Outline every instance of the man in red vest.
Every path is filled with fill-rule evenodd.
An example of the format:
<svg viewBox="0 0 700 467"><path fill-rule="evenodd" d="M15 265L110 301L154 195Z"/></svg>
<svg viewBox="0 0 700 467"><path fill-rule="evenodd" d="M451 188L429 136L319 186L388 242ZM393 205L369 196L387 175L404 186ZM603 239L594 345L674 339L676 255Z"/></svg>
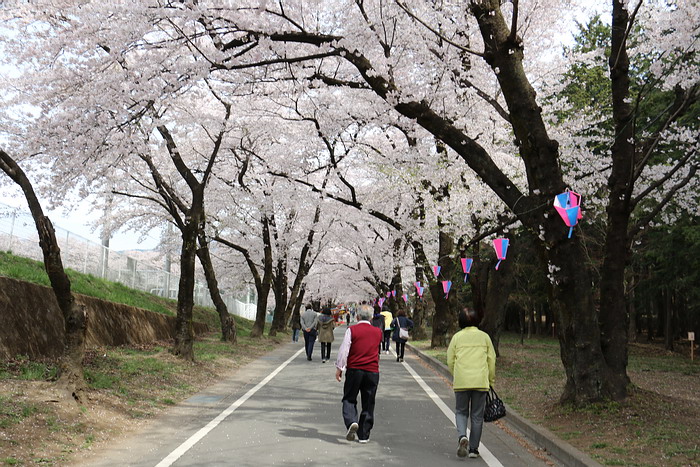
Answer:
<svg viewBox="0 0 700 467"><path fill-rule="evenodd" d="M358 323L347 329L342 343L339 349L336 364L336 378L339 383L345 370L345 379L342 403L342 412L345 425L347 429L346 437L347 441L354 441L357 434L360 443L367 443L373 426L374 416L375 397L379 381L379 355L377 350L383 338L382 331L370 323L373 313L372 307L368 305L361 305L356 312ZM357 396L360 392L362 408L358 421Z"/></svg>

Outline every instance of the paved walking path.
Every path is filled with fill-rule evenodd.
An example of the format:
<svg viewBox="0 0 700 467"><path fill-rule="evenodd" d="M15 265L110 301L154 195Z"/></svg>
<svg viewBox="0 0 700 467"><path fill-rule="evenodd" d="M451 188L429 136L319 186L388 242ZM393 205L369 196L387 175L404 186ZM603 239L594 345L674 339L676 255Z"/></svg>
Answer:
<svg viewBox="0 0 700 467"><path fill-rule="evenodd" d="M502 466L511 467L547 465L535 457L512 436L494 424L485 424L480 459L457 458L457 439L453 415L454 396L444 377L423 361L407 352L405 363L397 363L394 355L381 355L380 378L375 414L376 419L370 442L366 444L346 441L341 411L342 383L335 382L333 361L346 327L337 328L330 362L320 363L320 346L317 342L313 361L307 361L303 349L303 342L286 344L237 371L234 376L190 398L147 426L135 436L83 464L87 466L259 466L263 465L308 466L352 465L357 466L436 466L468 464L475 466Z"/></svg>

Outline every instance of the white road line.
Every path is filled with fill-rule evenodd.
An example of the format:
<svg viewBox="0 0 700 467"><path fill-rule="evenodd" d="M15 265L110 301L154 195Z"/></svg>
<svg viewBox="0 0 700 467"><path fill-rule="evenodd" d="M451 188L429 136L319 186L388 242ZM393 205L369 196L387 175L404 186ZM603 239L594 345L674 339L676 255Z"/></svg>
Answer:
<svg viewBox="0 0 700 467"><path fill-rule="evenodd" d="M404 366L419 385L426 393L429 397L447 417L456 427L455 414L442 400L413 369L408 363L403 362ZM499 460L481 443L479 447L480 456L486 463L489 467L503 467ZM467 436L469 436L469 430L467 430Z"/></svg>
<svg viewBox="0 0 700 467"><path fill-rule="evenodd" d="M156 467L169 467L219 424L244 403L260 389L266 385L272 379L305 349L301 348L296 353L277 368L248 392L233 403L205 426L198 431L174 450L169 455L156 465Z"/></svg>

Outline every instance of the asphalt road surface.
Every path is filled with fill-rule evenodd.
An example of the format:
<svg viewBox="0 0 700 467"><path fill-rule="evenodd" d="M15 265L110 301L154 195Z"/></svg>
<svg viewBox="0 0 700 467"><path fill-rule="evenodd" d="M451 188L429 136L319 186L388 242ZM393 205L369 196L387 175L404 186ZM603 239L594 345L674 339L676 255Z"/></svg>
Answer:
<svg viewBox="0 0 700 467"><path fill-rule="evenodd" d="M494 424L485 424L479 459L457 457L457 436L454 424L454 396L445 379L407 352L404 363L397 363L394 355L381 355L380 378L375 411L375 424L368 444L347 441L341 414L342 383L335 381L335 356L346 327L337 327L330 362L321 363L320 345L316 342L313 361L306 361L302 341L285 345L239 370L230 378L192 397L149 424L138 434L80 464L86 466L270 466L274 465L297 466L440 466L469 464L475 466L544 466L544 462L536 458L513 437Z"/></svg>

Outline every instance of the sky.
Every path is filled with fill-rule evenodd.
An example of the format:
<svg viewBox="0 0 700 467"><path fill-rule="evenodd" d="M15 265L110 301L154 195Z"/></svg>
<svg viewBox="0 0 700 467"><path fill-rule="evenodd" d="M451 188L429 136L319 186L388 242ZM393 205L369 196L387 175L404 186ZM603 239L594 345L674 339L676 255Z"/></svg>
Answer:
<svg viewBox="0 0 700 467"><path fill-rule="evenodd" d="M97 219L97 213L91 213L87 202L83 205L79 204L74 207L70 213L66 213L64 209L49 210L44 202L42 207L55 226L81 236L96 243L101 244L99 229L93 232L90 222ZM153 231L144 239L140 239L138 234L126 231L118 231L110 241L110 249L117 251L141 249L146 250L155 248L160 240L158 231ZM21 208L29 213L26 201L19 190L13 186L0 186L0 203L14 207Z"/></svg>

